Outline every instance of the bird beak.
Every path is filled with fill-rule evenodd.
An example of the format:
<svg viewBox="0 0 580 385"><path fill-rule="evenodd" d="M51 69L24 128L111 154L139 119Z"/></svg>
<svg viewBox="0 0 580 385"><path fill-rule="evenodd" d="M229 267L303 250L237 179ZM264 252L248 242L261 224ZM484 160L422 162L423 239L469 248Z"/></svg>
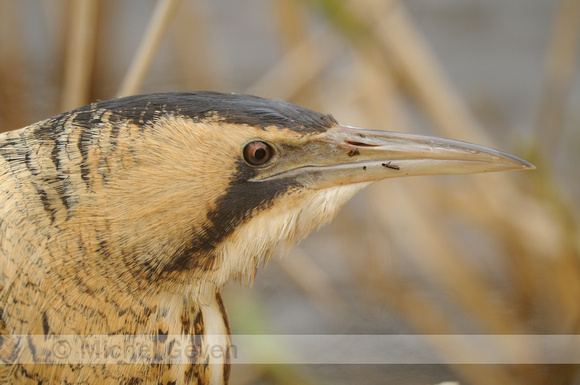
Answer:
<svg viewBox="0 0 580 385"><path fill-rule="evenodd" d="M434 137L365 129L339 125L319 134L310 137L298 146L281 146L278 164L255 177L255 181L285 178L292 178L305 186L313 188L324 188L333 186L376 181L388 178L423 175L447 175L528 169L535 169L533 165L512 155L487 147L465 142Z"/></svg>

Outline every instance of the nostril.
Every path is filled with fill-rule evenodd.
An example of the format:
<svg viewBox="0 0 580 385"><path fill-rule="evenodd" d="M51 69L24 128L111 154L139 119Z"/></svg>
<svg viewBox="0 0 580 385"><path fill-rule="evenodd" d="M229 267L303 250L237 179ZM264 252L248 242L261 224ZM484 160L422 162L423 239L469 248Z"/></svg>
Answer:
<svg viewBox="0 0 580 385"><path fill-rule="evenodd" d="M360 147L377 147L381 145L365 143L361 142L350 141L346 141L347 144Z"/></svg>

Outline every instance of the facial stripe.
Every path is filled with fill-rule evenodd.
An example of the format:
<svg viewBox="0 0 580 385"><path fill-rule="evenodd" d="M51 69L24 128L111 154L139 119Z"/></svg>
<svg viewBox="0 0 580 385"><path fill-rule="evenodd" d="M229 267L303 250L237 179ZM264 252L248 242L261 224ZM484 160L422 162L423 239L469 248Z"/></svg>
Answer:
<svg viewBox="0 0 580 385"><path fill-rule="evenodd" d="M237 172L224 193L216 200L215 209L207 213L207 222L202 229L193 229L194 236L188 244L171 258L171 262L165 267L165 271L181 271L198 267L211 268L212 262L212 253L216 247L240 225L250 219L258 211L266 209L272 205L277 197L284 194L293 188L298 186L297 182L291 179L281 179L263 183L247 182L255 171L240 160L237 164ZM205 255L205 259L192 259L193 254L200 256Z"/></svg>

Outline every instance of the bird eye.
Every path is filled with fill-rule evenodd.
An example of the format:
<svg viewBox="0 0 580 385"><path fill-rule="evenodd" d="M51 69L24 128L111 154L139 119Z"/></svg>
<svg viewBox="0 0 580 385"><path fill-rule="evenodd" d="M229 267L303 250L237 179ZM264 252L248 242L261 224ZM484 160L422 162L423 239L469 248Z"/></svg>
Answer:
<svg viewBox="0 0 580 385"><path fill-rule="evenodd" d="M273 150L269 144L260 141L256 141L247 144L244 148L243 151L244 158L248 164L253 166L257 166L265 164L269 160L270 160L273 154Z"/></svg>

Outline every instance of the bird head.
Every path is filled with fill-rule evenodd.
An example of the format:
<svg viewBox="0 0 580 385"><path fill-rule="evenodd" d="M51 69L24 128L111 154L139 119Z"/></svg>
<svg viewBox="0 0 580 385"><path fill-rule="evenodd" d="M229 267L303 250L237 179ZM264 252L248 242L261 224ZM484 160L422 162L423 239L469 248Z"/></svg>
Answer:
<svg viewBox="0 0 580 385"><path fill-rule="evenodd" d="M73 112L78 126L85 127L77 134L82 176L92 195L84 215L80 207L76 208L85 225L92 221L100 240L94 251L124 261L114 269L127 272L123 276L130 281L150 283L180 291L191 290L193 281L218 289L230 278L252 279L257 269L278 245L288 246L307 235L312 229L332 219L340 208L357 192L369 184L382 179L417 175L460 174L532 168L530 164L511 155L482 146L446 139L350 127L338 124L334 118L286 102L241 95L200 92L160 94L122 98L98 103Z"/></svg>

